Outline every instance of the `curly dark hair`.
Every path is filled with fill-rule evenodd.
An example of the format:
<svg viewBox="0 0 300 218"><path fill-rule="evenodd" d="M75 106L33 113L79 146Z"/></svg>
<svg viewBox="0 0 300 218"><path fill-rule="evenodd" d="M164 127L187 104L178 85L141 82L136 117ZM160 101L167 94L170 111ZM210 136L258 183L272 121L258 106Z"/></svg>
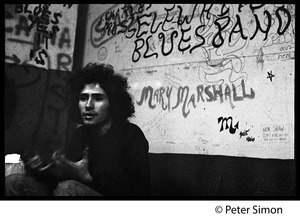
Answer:
<svg viewBox="0 0 300 218"><path fill-rule="evenodd" d="M135 109L133 102L132 97L128 91L129 86L126 78L119 74L115 73L112 65L106 64L88 63L84 68L73 75L69 80L69 84L68 88L69 94L70 111L69 111L71 118L76 122L80 123L82 122L79 111L78 105L79 99L79 95L83 88L87 84L99 83L100 87L106 92L108 99L110 103L110 113L114 120L125 121L130 117L134 116Z"/></svg>

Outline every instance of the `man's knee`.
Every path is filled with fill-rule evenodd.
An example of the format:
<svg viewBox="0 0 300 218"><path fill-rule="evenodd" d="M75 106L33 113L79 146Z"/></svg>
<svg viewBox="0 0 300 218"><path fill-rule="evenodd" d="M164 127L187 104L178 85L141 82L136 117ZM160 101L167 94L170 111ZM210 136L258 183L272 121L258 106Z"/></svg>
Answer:
<svg viewBox="0 0 300 218"><path fill-rule="evenodd" d="M45 196L49 195L47 190L43 185L38 183L34 178L27 176L23 174L12 174L6 177L5 178L5 195L8 196Z"/></svg>
<svg viewBox="0 0 300 218"><path fill-rule="evenodd" d="M68 180L58 183L57 187L54 191L54 196L103 196L103 195L94 190L87 186L75 180Z"/></svg>
<svg viewBox="0 0 300 218"><path fill-rule="evenodd" d="M61 189L68 189L74 187L74 185L78 184L79 183L75 180L65 180L67 181L62 181L58 183L57 188L58 190L58 188Z"/></svg>
<svg viewBox="0 0 300 218"><path fill-rule="evenodd" d="M54 191L54 195L57 196L71 196L84 195L84 192L79 189L78 186L80 183L74 180L67 180L65 181L59 182L55 190Z"/></svg>

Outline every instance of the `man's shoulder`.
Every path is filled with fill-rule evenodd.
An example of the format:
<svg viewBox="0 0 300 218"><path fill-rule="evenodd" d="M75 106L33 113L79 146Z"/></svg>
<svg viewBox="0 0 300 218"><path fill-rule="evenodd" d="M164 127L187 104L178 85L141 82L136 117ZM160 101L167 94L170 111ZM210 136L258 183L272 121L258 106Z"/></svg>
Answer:
<svg viewBox="0 0 300 218"><path fill-rule="evenodd" d="M136 135L134 134L140 134L144 135L140 127L136 124L129 122L123 122L118 124L119 129L126 134L132 135L132 134Z"/></svg>
<svg viewBox="0 0 300 218"><path fill-rule="evenodd" d="M140 127L136 124L129 122L128 122L125 124L129 127L128 128L136 129L140 129Z"/></svg>

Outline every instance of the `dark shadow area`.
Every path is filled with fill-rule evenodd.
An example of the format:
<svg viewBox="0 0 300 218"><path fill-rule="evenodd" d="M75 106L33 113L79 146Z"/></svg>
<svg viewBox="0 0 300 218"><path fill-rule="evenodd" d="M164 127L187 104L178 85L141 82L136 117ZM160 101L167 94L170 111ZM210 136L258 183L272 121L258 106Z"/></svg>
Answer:
<svg viewBox="0 0 300 218"><path fill-rule="evenodd" d="M151 185L151 191L153 196L241 196L296 196L296 168L294 160L266 159L239 157L208 155L174 154L150 154L152 176Z"/></svg>

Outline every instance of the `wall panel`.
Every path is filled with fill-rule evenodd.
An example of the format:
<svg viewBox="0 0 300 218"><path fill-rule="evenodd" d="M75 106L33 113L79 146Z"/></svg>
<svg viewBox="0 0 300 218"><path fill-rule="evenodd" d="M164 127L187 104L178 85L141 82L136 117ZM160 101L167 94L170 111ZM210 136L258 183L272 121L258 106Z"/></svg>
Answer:
<svg viewBox="0 0 300 218"><path fill-rule="evenodd" d="M118 5L98 5L90 4L83 64L90 62L108 63L113 65L117 71L128 77L136 108L136 116L132 121L141 127L150 143L150 153L176 153L238 156L265 158L294 159L294 93L295 9L295 5L246 5L230 4L222 5L216 4Z"/></svg>

